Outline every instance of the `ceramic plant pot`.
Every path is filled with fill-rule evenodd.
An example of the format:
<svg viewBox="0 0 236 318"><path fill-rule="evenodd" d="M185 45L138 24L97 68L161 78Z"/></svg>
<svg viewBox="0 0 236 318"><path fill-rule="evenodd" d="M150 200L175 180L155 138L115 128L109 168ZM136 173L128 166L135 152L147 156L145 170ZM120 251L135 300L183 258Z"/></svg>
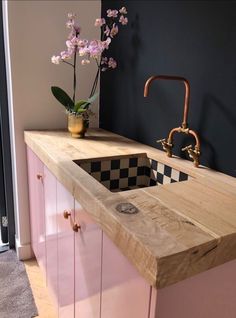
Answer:
<svg viewBox="0 0 236 318"><path fill-rule="evenodd" d="M68 114L68 130L73 138L84 138L88 127L88 120L86 120L81 116L77 116L73 114Z"/></svg>

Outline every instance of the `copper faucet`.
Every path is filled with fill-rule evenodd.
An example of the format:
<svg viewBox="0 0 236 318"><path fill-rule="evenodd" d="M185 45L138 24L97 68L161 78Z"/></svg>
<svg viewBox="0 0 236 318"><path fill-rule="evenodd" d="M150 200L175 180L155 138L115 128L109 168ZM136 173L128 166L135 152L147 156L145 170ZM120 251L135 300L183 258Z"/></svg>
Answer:
<svg viewBox="0 0 236 318"><path fill-rule="evenodd" d="M194 164L197 168L199 166L200 146L200 141L198 135L195 131L188 128L187 120L188 116L189 106L190 88L190 84L185 78L176 76L159 75L157 76L153 76L148 79L145 84L144 89L144 97L148 97L149 87L152 82L153 81L158 79L163 80L174 80L183 82L185 86L184 110L183 115L183 120L181 126L174 128L169 132L167 140L163 139L156 141L161 143L163 148L167 153L167 157L172 157L173 140L173 136L175 132L188 134L192 135L195 139L195 144L194 148L190 145L182 149L182 151L187 151L190 158L194 160Z"/></svg>

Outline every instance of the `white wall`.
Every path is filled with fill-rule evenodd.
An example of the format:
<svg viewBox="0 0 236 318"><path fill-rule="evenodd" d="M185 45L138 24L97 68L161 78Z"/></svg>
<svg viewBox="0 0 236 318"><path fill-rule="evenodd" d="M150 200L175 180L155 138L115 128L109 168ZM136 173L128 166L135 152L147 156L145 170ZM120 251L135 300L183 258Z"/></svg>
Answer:
<svg viewBox="0 0 236 318"><path fill-rule="evenodd" d="M46 129L65 128L67 124L64 109L52 96L50 89L52 85L60 86L71 94L72 90L72 71L69 65L53 65L50 60L51 56L65 49L65 41L69 31L65 26L68 11L77 13L82 29L81 36L90 39L99 38L99 29L94 27L95 18L99 17L101 13L101 1L27 1L3 1L5 29L5 38L9 99L12 145L14 186L16 221L16 239L19 258L24 259L29 257L31 252L30 247L29 214L27 183L27 173L26 154L23 136L23 131L27 129ZM96 70L95 62L88 66L80 66L78 78L78 99L88 97ZM98 115L92 124L97 127ZM95 105L94 111L98 114L98 106Z"/></svg>

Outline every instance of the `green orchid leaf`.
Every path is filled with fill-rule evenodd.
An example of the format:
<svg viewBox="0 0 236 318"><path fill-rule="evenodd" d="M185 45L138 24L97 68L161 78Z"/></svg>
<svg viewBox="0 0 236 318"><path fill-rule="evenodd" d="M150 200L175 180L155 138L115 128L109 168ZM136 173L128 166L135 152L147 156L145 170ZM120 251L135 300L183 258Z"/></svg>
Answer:
<svg viewBox="0 0 236 318"><path fill-rule="evenodd" d="M67 109L73 109L74 105L74 103L67 93L59 87L53 86L51 88L52 93L57 100Z"/></svg>
<svg viewBox="0 0 236 318"><path fill-rule="evenodd" d="M95 94L88 99L87 101L89 104L93 103L96 99L98 97L99 93L97 93Z"/></svg>
<svg viewBox="0 0 236 318"><path fill-rule="evenodd" d="M81 100L76 103L73 108L73 111L77 113L81 113L87 110L91 103L94 102L98 95L98 93L96 93L87 100Z"/></svg>
<svg viewBox="0 0 236 318"><path fill-rule="evenodd" d="M88 102L85 100L81 100L79 101L75 104L73 111L74 110L76 113L81 107L82 106Z"/></svg>
<svg viewBox="0 0 236 318"><path fill-rule="evenodd" d="M86 101L87 102L80 106L82 107L79 108L84 109L88 109L88 108L90 104L91 103L89 103Z"/></svg>
<svg viewBox="0 0 236 318"><path fill-rule="evenodd" d="M77 113L81 114L80 113L86 112L86 109L79 109L78 108Z"/></svg>

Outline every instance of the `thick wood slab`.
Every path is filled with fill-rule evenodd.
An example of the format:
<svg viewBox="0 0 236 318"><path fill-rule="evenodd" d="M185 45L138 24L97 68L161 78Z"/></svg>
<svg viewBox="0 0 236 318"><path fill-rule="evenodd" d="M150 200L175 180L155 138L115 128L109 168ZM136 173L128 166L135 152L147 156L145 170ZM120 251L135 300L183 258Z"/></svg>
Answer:
<svg viewBox="0 0 236 318"><path fill-rule="evenodd" d="M87 138L82 140L72 139L66 131L25 131L25 142L37 155L59 180L76 198L110 238L150 284L159 289L236 258L236 179L204 167L194 168L192 162L176 158L167 158L164 152L117 135L100 129L90 129ZM192 176L191 180L167 185L133 190L125 192L113 193L108 190L73 162L76 159L88 159L109 156L129 154L133 153L146 153L150 157L171 166ZM135 205L140 212L134 215L119 214L116 210L116 205L123 202L129 202Z"/></svg>

